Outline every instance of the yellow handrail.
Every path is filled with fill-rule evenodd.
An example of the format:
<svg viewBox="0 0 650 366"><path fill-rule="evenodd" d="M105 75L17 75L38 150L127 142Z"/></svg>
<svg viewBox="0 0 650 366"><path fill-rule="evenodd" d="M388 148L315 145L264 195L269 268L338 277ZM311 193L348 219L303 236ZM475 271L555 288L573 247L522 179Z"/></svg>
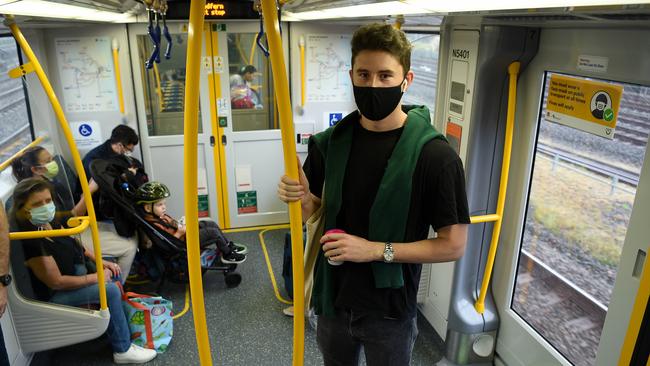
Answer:
<svg viewBox="0 0 650 366"><path fill-rule="evenodd" d="M44 140L43 136L37 138L33 141L17 152L8 159L0 164L0 171L2 171L8 167L13 161L14 160L20 156L28 149L39 144Z"/></svg>
<svg viewBox="0 0 650 366"><path fill-rule="evenodd" d="M300 58L301 85L301 105L300 103L301 108L304 108L305 103L306 89L305 91L306 83L306 79L305 74L306 70L305 65L305 41L302 35L299 40Z"/></svg>
<svg viewBox="0 0 650 366"><path fill-rule="evenodd" d="M285 169L286 174L293 179L298 180L298 167L296 163L296 150L294 142L294 132L287 75L277 13L276 0L261 0L262 10L265 31L268 42L279 110ZM302 217L300 201L289 203L290 224L292 247L292 257L294 292L294 314L304 314L304 277L302 225ZM293 349L293 366L302 365L304 360L304 316L294 316Z"/></svg>
<svg viewBox="0 0 650 366"><path fill-rule="evenodd" d="M471 216L470 218L471 224L480 223L491 222L499 220L500 216L496 214L487 214L489 215Z"/></svg>
<svg viewBox="0 0 650 366"><path fill-rule="evenodd" d="M119 45L117 39L113 39L112 44L112 51L115 73L114 71L115 76L118 95L118 99L120 112L123 116L125 113L125 106L123 94L123 90L121 78L121 72L119 64Z"/></svg>
<svg viewBox="0 0 650 366"><path fill-rule="evenodd" d="M165 104L164 98L164 94L161 85L161 80L158 68L156 63L154 61L153 68L154 74L154 78L156 85L155 91L158 97L159 105L159 112L161 112L165 109L164 102Z"/></svg>
<svg viewBox="0 0 650 366"><path fill-rule="evenodd" d="M480 294L474 306L478 313L483 314L484 310L484 303L495 259L501 227L505 202L507 187L513 136L517 86L517 78L520 68L520 62L513 62L508 67L509 79L508 106L507 113L506 132L504 144L504 152L503 156L499 190L496 213L497 219L494 225L491 242L485 269Z"/></svg>
<svg viewBox="0 0 650 366"><path fill-rule="evenodd" d="M96 260L96 268L103 268L103 263L102 258L95 212L91 194L88 185L88 180L73 136L61 106L47 77L42 67L27 41L16 24L12 15L5 15L5 23L10 29L14 37L29 60L33 64L36 73L52 106L60 126L64 134L72 155L74 165L80 180L84 199L86 203L88 215L90 222L94 252ZM98 280L100 307L101 311L107 311L107 304L104 273L102 270L97 272Z"/></svg>
<svg viewBox="0 0 650 366"><path fill-rule="evenodd" d="M256 48L257 48L256 38L255 35L252 39L251 49L250 52L249 56L248 65L253 65Z"/></svg>
<svg viewBox="0 0 650 366"><path fill-rule="evenodd" d="M263 252L269 275L274 292L275 295L278 300L279 301L285 304L292 305L293 301L285 299L281 295L276 282L272 266L264 237L265 233L272 230L278 230L273 228L271 229L265 229L260 231L258 235ZM282 228L287 228L286 226Z"/></svg>
<svg viewBox="0 0 650 366"><path fill-rule="evenodd" d="M648 301L650 301L650 265L647 259L641 275L639 287L636 297L625 338L621 349L621 353L619 359L618 366L626 366L631 364L632 358L638 338L645 312L647 308ZM650 359L646 361L650 365Z"/></svg>
<svg viewBox="0 0 650 366"><path fill-rule="evenodd" d="M200 361L201 365L212 365L211 353L206 320L200 259L198 227L197 165L198 137L198 110L202 44L203 38L205 0L191 0L188 32L188 40L186 64L186 78L184 108L184 185L185 215L187 219L187 226L186 238L190 286L195 331Z"/></svg>
<svg viewBox="0 0 650 366"><path fill-rule="evenodd" d="M9 233L10 240L19 240L40 238L69 236L78 234L86 230L90 223L89 217L85 216L81 217L73 217L68 220L68 225L71 228L48 230L18 232L13 232Z"/></svg>

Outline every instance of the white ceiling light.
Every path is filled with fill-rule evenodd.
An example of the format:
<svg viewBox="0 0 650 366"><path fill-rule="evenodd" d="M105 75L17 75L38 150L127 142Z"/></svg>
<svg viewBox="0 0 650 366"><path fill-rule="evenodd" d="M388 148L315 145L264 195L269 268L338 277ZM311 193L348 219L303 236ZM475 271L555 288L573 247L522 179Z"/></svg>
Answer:
<svg viewBox="0 0 650 366"><path fill-rule="evenodd" d="M425 9L429 12L442 13L477 11L506 10L556 8L594 6L611 6L635 4L650 3L648 0L528 0L524 1L518 0L494 0L490 1L478 0L430 1L432 0L403 0L405 3Z"/></svg>
<svg viewBox="0 0 650 366"><path fill-rule="evenodd" d="M331 19L338 18L350 18L380 16L398 14L402 15L415 14L430 12L423 7L406 3L401 1L387 1L368 4L342 7L332 8L313 11L299 12L296 13L288 12L283 13L283 20L293 21L306 20Z"/></svg>
<svg viewBox="0 0 650 366"><path fill-rule="evenodd" d="M444 14L458 12L504 10L533 9L575 7L596 6L614 6L636 4L649 4L650 0L525 0L493 0L489 1L481 0L401 0L399 1L388 1L352 6L330 8L312 11L298 12L284 12L283 20L290 21L347 18L357 18L379 16L419 14Z"/></svg>
<svg viewBox="0 0 650 366"><path fill-rule="evenodd" d="M38 17L68 19L120 23L136 22L136 17L131 14L111 12L47 1L37 0L21 0L13 2L0 5L0 14L7 14Z"/></svg>

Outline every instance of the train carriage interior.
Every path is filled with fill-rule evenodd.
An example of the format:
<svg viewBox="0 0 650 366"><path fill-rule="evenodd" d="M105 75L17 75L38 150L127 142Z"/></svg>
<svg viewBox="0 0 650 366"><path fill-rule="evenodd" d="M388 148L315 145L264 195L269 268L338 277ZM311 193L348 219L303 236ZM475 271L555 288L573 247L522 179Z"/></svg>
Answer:
<svg viewBox="0 0 650 366"><path fill-rule="evenodd" d="M161 296L173 304L173 338L149 365L325 365L317 342L316 315L294 317L290 306L302 311L306 298L294 296L293 276L309 275L292 267L292 254L303 254L301 221L277 195L278 182L296 155L304 163L312 136L334 126L357 109L352 81L351 35L363 24L386 23L404 32L412 48L410 66L415 78L400 101L405 105L427 106L432 126L441 133L463 162L470 219L465 252L458 261L422 264L417 296L417 335L410 365L650 365L650 270L646 264L650 241L650 158L647 146L650 133L650 1L641 0L427 1L273 0L0 0L0 199L10 219L11 247L7 310L0 320L10 365L111 365L111 339L106 334L111 318L102 289L71 307L48 300L31 266L26 241L50 232L23 232L12 209L14 188L22 178L15 162L31 163L26 175L46 177L55 186L57 211L70 211L65 232L90 252L109 247L109 237L131 243L136 261L121 271L126 291ZM79 214L78 197L90 198L92 184L86 184L80 159L100 145L139 161L149 180L165 183L167 214L190 223L213 221L223 230L226 242L246 246L245 261L228 262L218 247L198 247L198 231L188 231L187 243L160 259L156 245L176 242L159 225L147 232L140 221L121 215L100 190ZM112 183L146 216L146 206L129 177L139 177L133 164ZM137 143L113 144L111 132L125 124L138 134ZM85 277L103 260L82 255ZM122 254L112 256L110 248L103 261L120 268ZM41 174L52 161L58 169Z"/></svg>

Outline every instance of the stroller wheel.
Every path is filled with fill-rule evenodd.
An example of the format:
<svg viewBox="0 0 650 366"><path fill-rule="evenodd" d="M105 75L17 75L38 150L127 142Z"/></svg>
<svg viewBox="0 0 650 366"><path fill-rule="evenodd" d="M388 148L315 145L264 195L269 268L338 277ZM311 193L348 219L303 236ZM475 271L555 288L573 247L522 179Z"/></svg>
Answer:
<svg viewBox="0 0 650 366"><path fill-rule="evenodd" d="M224 273L225 277L225 282L228 288L233 288L238 286L241 282L242 278L240 274L238 273Z"/></svg>

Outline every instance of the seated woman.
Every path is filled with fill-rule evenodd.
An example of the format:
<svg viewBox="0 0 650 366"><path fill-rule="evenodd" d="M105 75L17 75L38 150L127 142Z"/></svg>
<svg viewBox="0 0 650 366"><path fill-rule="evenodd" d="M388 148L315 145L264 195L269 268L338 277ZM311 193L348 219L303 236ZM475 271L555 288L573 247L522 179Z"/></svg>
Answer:
<svg viewBox="0 0 650 366"><path fill-rule="evenodd" d="M88 275L84 260L94 260L93 255L87 251L72 237L53 237L51 238L22 240L27 267L29 268L35 293L39 300L66 305L77 306L89 303L99 303L98 277L96 272ZM12 207L10 215L21 231L48 230L61 227L55 219L55 206L53 200L53 186L45 180L36 178L28 178L18 183L14 190ZM142 348L130 342L130 331L122 305L120 288L111 280L119 279L120 267L112 262L104 262L104 275L107 280L106 292L110 318L107 332L113 351L114 363L145 363L156 357L156 351Z"/></svg>
<svg viewBox="0 0 650 366"><path fill-rule="evenodd" d="M138 188L136 195L136 202L142 209L144 213L144 219L161 229L167 232L180 240L185 241L185 237L186 229L184 224L180 223L167 214L166 209L166 200L170 195L170 191L164 184L157 182L147 182ZM247 247L227 240L216 223L210 220L201 220L199 223L199 241L202 248L215 242L218 249L221 253L220 259L222 263L229 264L236 264L244 262L246 259Z"/></svg>
<svg viewBox="0 0 650 366"><path fill-rule="evenodd" d="M66 223L68 217L85 215L87 210L84 198L80 198L79 202L75 205L69 189L66 185L54 179L58 175L59 167L52 155L48 150L40 146L35 146L27 150L12 162L12 171L17 182L30 178L38 178L53 183L53 198L56 208L59 222ZM98 222L99 233L103 256L116 258L124 275L123 280L127 277L137 250L137 241L128 239L118 235L112 225L104 222ZM92 252L92 242L90 230L86 230L81 236L83 244ZM99 188L94 180L90 179L89 186L91 194L95 193Z"/></svg>

